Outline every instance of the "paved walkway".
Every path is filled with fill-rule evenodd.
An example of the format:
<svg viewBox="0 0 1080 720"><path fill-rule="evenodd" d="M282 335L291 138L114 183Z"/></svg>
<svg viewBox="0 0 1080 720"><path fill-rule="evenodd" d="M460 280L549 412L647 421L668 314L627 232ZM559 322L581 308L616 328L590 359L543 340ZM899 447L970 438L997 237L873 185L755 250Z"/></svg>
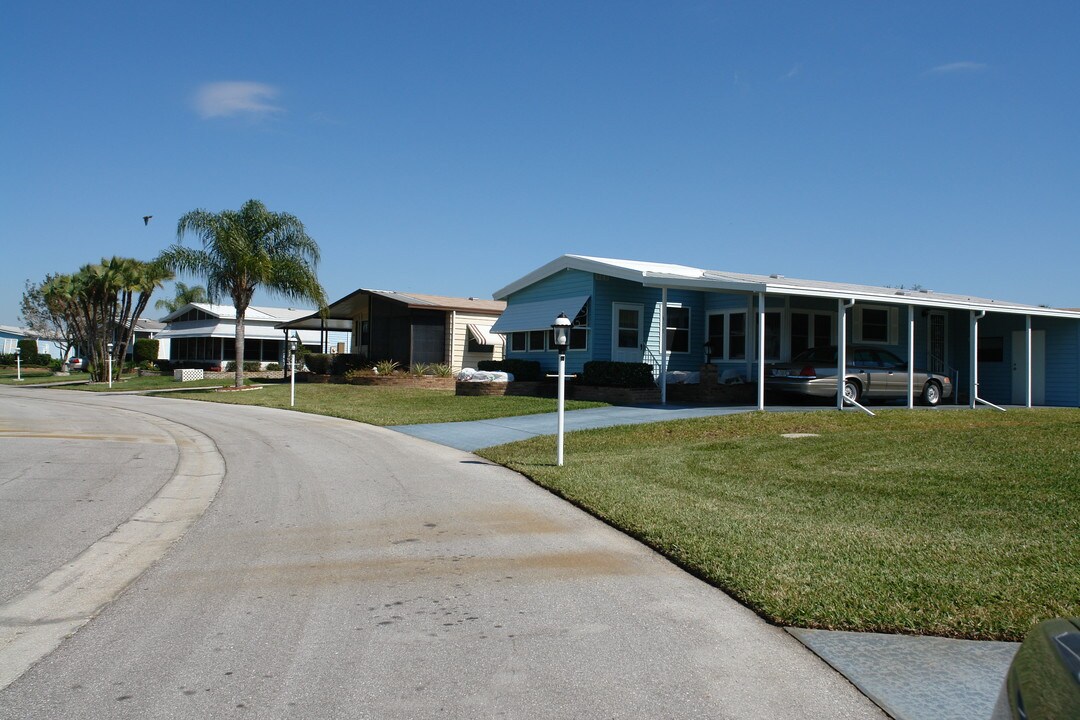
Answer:
<svg viewBox="0 0 1080 720"><path fill-rule="evenodd" d="M990 717L1011 659L1019 647L1019 643L965 641L940 638L814 630L787 628L788 632L839 672L896 720L984 720ZM557 427L556 413L476 421L391 427L395 431L457 449L469 451L544 435L554 435ZM751 412L754 406L716 407L674 404L592 408L565 413L566 431ZM769 412L801 412L832 409L812 406L770 406Z"/></svg>

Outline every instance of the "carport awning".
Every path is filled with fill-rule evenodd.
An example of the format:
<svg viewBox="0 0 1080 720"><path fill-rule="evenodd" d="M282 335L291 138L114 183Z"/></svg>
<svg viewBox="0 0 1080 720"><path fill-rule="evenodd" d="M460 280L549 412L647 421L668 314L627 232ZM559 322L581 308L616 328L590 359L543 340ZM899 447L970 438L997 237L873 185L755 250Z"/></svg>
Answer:
<svg viewBox="0 0 1080 720"><path fill-rule="evenodd" d="M549 330L556 319L561 312L573 321L590 297L586 295L572 297L556 298L524 303L510 303L500 317L491 328L491 332L503 334L522 331Z"/></svg>
<svg viewBox="0 0 1080 720"><path fill-rule="evenodd" d="M490 328L481 327L475 324L467 324L468 331L473 337L478 344L501 347L504 345L502 336L496 333L492 332Z"/></svg>

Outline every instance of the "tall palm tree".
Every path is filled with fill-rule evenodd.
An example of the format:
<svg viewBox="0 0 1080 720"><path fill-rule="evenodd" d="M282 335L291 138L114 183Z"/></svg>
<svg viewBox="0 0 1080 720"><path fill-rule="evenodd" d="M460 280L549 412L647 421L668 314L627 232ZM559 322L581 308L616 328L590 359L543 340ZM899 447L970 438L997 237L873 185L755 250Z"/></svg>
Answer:
<svg viewBox="0 0 1080 720"><path fill-rule="evenodd" d="M209 301L208 296L204 287L200 285L189 286L183 282L177 281L174 284L175 297L171 299L163 298L156 301L155 306L156 310L164 310L169 314L188 304L195 303L205 303Z"/></svg>
<svg viewBox="0 0 1080 720"><path fill-rule="evenodd" d="M300 220L291 214L270 212L262 202L253 199L246 202L239 211L227 210L215 213L200 209L189 212L179 219L177 227L177 242L164 251L160 259L175 272L203 277L211 301L228 296L236 309L236 338L235 387L243 386L244 320L254 292L259 287L284 298L312 302L322 309L326 306L325 293L317 278L316 269L319 258L318 245L306 232ZM186 233L192 233L202 241L202 250L185 247L181 243Z"/></svg>

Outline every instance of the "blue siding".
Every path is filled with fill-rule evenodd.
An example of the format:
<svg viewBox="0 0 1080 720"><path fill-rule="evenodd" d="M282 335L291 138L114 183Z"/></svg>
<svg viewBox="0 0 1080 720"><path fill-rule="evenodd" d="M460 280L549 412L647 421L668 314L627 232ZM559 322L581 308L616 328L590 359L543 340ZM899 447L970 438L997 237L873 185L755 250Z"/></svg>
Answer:
<svg viewBox="0 0 1080 720"><path fill-rule="evenodd" d="M536 301L551 298L593 296L593 274L573 269L566 269L516 292L507 298L508 304ZM592 324L597 316L594 299L590 299L590 330L587 350L571 350L567 352L567 373L578 373L582 371L585 362L592 360L597 336ZM508 335L505 357L539 361L545 371L553 372L557 371L558 357L554 351L514 352L510 350Z"/></svg>
<svg viewBox="0 0 1080 720"><path fill-rule="evenodd" d="M1046 388L1045 401L1047 405L1074 407L1080 406L1080 323L1061 318L1037 318L1033 324L1033 328L1046 330Z"/></svg>

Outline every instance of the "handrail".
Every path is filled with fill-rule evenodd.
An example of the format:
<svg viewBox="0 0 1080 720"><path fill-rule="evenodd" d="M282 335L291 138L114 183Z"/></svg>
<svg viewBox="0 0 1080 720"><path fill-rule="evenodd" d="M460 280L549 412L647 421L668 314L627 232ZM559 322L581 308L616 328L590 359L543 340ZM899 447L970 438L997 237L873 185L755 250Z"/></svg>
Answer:
<svg viewBox="0 0 1080 720"><path fill-rule="evenodd" d="M660 360L651 349L648 345L643 343L639 346L643 353L643 359L647 358L652 361L650 363L654 369L654 381L659 378L660 373L662 369L662 364Z"/></svg>

